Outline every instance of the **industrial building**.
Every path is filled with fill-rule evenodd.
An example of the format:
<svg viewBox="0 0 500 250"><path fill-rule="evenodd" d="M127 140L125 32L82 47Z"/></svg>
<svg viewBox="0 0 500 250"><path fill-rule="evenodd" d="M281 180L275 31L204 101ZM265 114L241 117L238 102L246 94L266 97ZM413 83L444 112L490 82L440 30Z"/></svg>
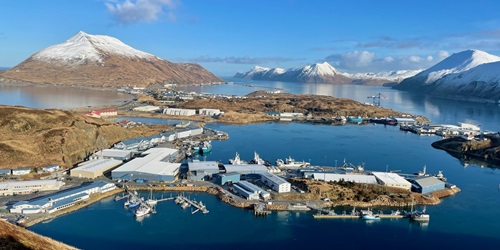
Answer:
<svg viewBox="0 0 500 250"><path fill-rule="evenodd" d="M229 164L225 164L224 167L227 173L231 172L235 172L239 173L243 175L248 174L255 174L268 173L268 170L266 166L259 164L243 164L237 165Z"/></svg>
<svg viewBox="0 0 500 250"><path fill-rule="evenodd" d="M100 176L103 176L104 173L123 163L119 160L109 159L99 159L97 160L92 160L84 163L77 167L70 170L70 176L74 177L94 179Z"/></svg>
<svg viewBox="0 0 500 250"><path fill-rule="evenodd" d="M117 116L118 115L116 110L114 109L111 109L107 110L94 110L85 114L85 116L87 116L97 118L109 117L113 116Z"/></svg>
<svg viewBox="0 0 500 250"><path fill-rule="evenodd" d="M273 190L279 193L291 192L291 184L282 178L270 173L262 173L261 176L261 180L264 184L268 186Z"/></svg>
<svg viewBox="0 0 500 250"><path fill-rule="evenodd" d="M132 150L112 149L104 149L93 154L90 158L91 159L111 159L123 161L127 161L131 159L134 155L134 153Z"/></svg>
<svg viewBox="0 0 500 250"><path fill-rule="evenodd" d="M222 186L223 185L237 183L240 181L241 177L242 176L238 173L226 173L224 174L218 174L217 177L217 183Z"/></svg>
<svg viewBox="0 0 500 250"><path fill-rule="evenodd" d="M113 146L113 149L127 150L131 150L135 152L147 150L149 148L154 147L154 146L167 141L170 134L168 133L164 133L166 134L161 134L145 137L140 137L127 140L117 143Z"/></svg>
<svg viewBox="0 0 500 250"><path fill-rule="evenodd" d="M252 193L257 193L262 199L267 200L271 198L271 197L270 193L255 185L247 181L240 181L237 185Z"/></svg>
<svg viewBox="0 0 500 250"><path fill-rule="evenodd" d="M180 139L189 137L194 136L201 135L203 132L203 128L201 127L196 127L192 126L185 130L179 131L174 132L176 133L169 133L167 139L169 141L173 141L176 139Z"/></svg>
<svg viewBox="0 0 500 250"><path fill-rule="evenodd" d="M178 174L181 164L173 162L178 154L178 150L169 148L151 148L132 160L124 164L116 169L112 170L112 180L134 180L157 181L174 181Z"/></svg>
<svg viewBox="0 0 500 250"><path fill-rule="evenodd" d="M246 190L246 189L239 185L240 183L233 185L234 190L248 200L259 200L259 195L257 192L251 191Z"/></svg>
<svg viewBox="0 0 500 250"><path fill-rule="evenodd" d="M26 175L30 173L31 171L31 169L29 168L20 168L16 169L12 169L12 170L11 174L15 176Z"/></svg>
<svg viewBox="0 0 500 250"><path fill-rule="evenodd" d="M412 191L424 194L440 190L445 189L445 182L444 182L433 176L420 176L410 180L413 184L412 189Z"/></svg>
<svg viewBox="0 0 500 250"><path fill-rule="evenodd" d="M192 162L188 162L188 172L187 179L190 180L194 181L201 180L205 180L205 177L211 178L214 174L218 174L219 170L218 163L214 161L194 161Z"/></svg>
<svg viewBox="0 0 500 250"><path fill-rule="evenodd" d="M42 213L46 212L51 213L74 205L76 202L89 199L90 195L96 193L104 193L112 190L116 188L115 184L102 181L98 181L86 185L71 189L66 190L50 195L38 198L28 201L20 201L11 206L10 213L20 213L27 214Z"/></svg>
<svg viewBox="0 0 500 250"><path fill-rule="evenodd" d="M145 106L141 106L133 108L133 111L146 112L155 112L160 110L160 107L151 105L147 105Z"/></svg>
<svg viewBox="0 0 500 250"><path fill-rule="evenodd" d="M192 109L188 109L172 108L167 108L163 110L163 114L167 115L178 116L191 116L196 115L196 110Z"/></svg>
<svg viewBox="0 0 500 250"><path fill-rule="evenodd" d="M221 110L219 109L214 109L202 108L204 109L199 109L198 112L200 115L209 116L215 116L221 114Z"/></svg>
<svg viewBox="0 0 500 250"><path fill-rule="evenodd" d="M55 172L59 170L60 168L60 166L56 164L53 164L42 168L43 171L46 172Z"/></svg>
<svg viewBox="0 0 500 250"><path fill-rule="evenodd" d="M403 188L401 189L411 190L411 188L412 184L399 175L394 173L382 172L372 172L376 179L379 184L390 187Z"/></svg>
<svg viewBox="0 0 500 250"><path fill-rule="evenodd" d="M0 196L14 195L27 194L35 192L59 190L64 184L63 181L53 180L40 180L24 181L4 182L0 182Z"/></svg>
<svg viewBox="0 0 500 250"><path fill-rule="evenodd" d="M322 173L312 173L312 178L316 180L322 180L328 182L332 181L336 181L337 182L341 180L349 182L361 183L366 184L377 184L377 179L372 175L352 174L348 174L328 173L324 172Z"/></svg>

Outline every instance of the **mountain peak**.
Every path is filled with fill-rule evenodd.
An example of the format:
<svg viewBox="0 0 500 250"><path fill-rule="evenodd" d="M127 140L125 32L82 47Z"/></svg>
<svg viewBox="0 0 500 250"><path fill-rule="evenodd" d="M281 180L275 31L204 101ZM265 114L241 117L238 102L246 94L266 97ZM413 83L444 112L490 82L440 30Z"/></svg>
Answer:
<svg viewBox="0 0 500 250"><path fill-rule="evenodd" d="M324 63L318 63L306 66L303 69L304 74L313 75L311 74L318 75L329 76L333 76L339 73L335 68L328 63L326 62L322 62Z"/></svg>
<svg viewBox="0 0 500 250"><path fill-rule="evenodd" d="M102 35L91 35L81 31L63 43L51 46L33 55L33 59L48 62L53 62L71 65L94 64L101 64L106 56L116 55L129 58L133 58L135 57L148 59L149 58L153 58L154 56L145 52L137 50L125 44L119 40L113 37Z"/></svg>

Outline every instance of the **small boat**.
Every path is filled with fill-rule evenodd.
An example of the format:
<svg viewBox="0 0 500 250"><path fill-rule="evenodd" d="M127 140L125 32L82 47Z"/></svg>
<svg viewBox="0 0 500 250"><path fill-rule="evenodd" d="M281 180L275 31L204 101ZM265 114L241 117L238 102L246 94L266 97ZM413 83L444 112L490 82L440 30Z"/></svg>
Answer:
<svg viewBox="0 0 500 250"><path fill-rule="evenodd" d="M139 201L134 198L130 199L128 199L124 204L125 207L128 208L133 208L138 206L139 204L140 206L140 201Z"/></svg>
<svg viewBox="0 0 500 250"><path fill-rule="evenodd" d="M149 204L147 205L153 206L157 204L157 200L155 199L153 199L152 190L151 188L151 191L150 196L148 200L146 200L146 204Z"/></svg>
<svg viewBox="0 0 500 250"><path fill-rule="evenodd" d="M363 215L363 220L380 220L380 217L376 215Z"/></svg>
<svg viewBox="0 0 500 250"><path fill-rule="evenodd" d="M290 156L284 159L286 160L284 162L282 159L278 159L276 160L276 164L278 167L287 168L294 168L307 167L311 164L310 163L303 161L296 161L292 158Z"/></svg>
<svg viewBox="0 0 500 250"><path fill-rule="evenodd" d="M187 202L185 202L181 204L181 208L185 209L191 206L192 205Z"/></svg>
<svg viewBox="0 0 500 250"><path fill-rule="evenodd" d="M373 118L369 119L370 123L374 123L388 125L396 126L397 124L397 120L393 118L379 118L381 119Z"/></svg>
<svg viewBox="0 0 500 250"><path fill-rule="evenodd" d="M208 153L212 151L212 146L210 141L205 141L201 143L200 146L201 147L200 152L204 154Z"/></svg>
<svg viewBox="0 0 500 250"><path fill-rule="evenodd" d="M137 217L141 217L146 215L150 213L151 209L147 206L142 205L136 210L135 215Z"/></svg>
<svg viewBox="0 0 500 250"><path fill-rule="evenodd" d="M363 122L363 118L362 118L358 116L359 117L349 117L347 118L347 122L354 123L359 123Z"/></svg>

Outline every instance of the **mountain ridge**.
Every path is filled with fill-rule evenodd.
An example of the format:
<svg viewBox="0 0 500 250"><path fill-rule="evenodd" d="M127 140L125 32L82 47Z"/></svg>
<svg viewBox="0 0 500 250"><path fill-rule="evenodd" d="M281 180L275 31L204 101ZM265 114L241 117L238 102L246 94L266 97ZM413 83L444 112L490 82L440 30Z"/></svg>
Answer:
<svg viewBox="0 0 500 250"><path fill-rule="evenodd" d="M222 80L211 73L198 64L192 63L174 63L145 52L130 47L116 38L103 35L91 35L81 31L63 43L50 46L34 54L11 69L2 72L0 76L10 79L27 82L100 87L128 86L145 86L156 83L196 84L222 82Z"/></svg>

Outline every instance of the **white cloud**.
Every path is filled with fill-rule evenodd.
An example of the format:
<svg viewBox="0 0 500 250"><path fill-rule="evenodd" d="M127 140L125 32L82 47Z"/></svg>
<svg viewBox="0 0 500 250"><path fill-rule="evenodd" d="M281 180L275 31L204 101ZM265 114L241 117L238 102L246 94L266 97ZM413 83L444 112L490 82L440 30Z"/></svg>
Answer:
<svg viewBox="0 0 500 250"><path fill-rule="evenodd" d="M444 50L440 50L439 52L438 50L438 58L441 60L449 56L449 52Z"/></svg>
<svg viewBox="0 0 500 250"><path fill-rule="evenodd" d="M177 17L174 11L181 3L177 0L119 0L117 1L107 1L105 4L109 12L118 23L125 24L129 24L139 22L149 22L159 20L163 15L170 21L176 21Z"/></svg>
<svg viewBox="0 0 500 250"><path fill-rule="evenodd" d="M428 55L426 59L428 60L426 61L432 61L433 60L433 56L429 55L429 57Z"/></svg>
<svg viewBox="0 0 500 250"><path fill-rule="evenodd" d="M375 53L366 51L351 51L353 52L349 52L342 54L337 54L331 55L326 58L327 61L333 61L337 63L334 63L340 67L351 68L362 68L368 66L372 63L376 56Z"/></svg>
<svg viewBox="0 0 500 250"><path fill-rule="evenodd" d="M384 57L383 60L386 62L393 62L395 59L393 57L389 56L388 57Z"/></svg>
<svg viewBox="0 0 500 250"><path fill-rule="evenodd" d="M416 63L420 62L421 58L418 56L413 56L415 55L411 56L408 58L410 62L416 62Z"/></svg>

